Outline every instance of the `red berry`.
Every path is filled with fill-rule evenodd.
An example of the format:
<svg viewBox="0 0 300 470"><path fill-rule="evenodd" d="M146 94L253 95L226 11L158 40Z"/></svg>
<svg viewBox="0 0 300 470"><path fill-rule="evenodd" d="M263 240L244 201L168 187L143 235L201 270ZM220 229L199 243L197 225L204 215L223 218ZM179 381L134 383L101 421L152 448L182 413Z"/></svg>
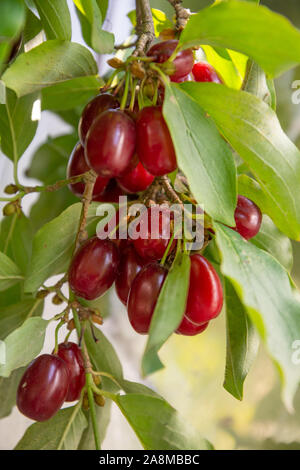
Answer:
<svg viewBox="0 0 300 470"><path fill-rule="evenodd" d="M82 355L81 350L76 343L70 342L58 344L58 350L57 355L65 362L67 366L69 371L70 383L67 395L65 401L71 401L78 400L80 397L81 391L85 384L85 376L84 361Z"/></svg>
<svg viewBox="0 0 300 470"><path fill-rule="evenodd" d="M189 74L192 70L193 65L194 61L193 53L191 49L187 49L179 52L173 62L175 69L170 77L172 81L176 81L177 79L185 76ZM156 44L151 47L147 52L147 56L154 57L154 61L158 63L163 63L167 61L171 56L175 50L178 44L178 40L168 40Z"/></svg>
<svg viewBox="0 0 300 470"><path fill-rule="evenodd" d="M47 354L43 354L37 358L29 365L20 382L17 392L17 404L19 411L29 418L38 421L44 421L50 419L61 407L66 398L68 391L70 381L68 368L65 362L60 358L56 356Z"/></svg>
<svg viewBox="0 0 300 470"><path fill-rule="evenodd" d="M82 113L81 118L79 122L78 131L79 137L83 145L85 142L86 136L94 120L103 112L109 109L115 109L119 107L119 103L117 99L113 96L109 94L100 94L90 101L85 107Z"/></svg>
<svg viewBox="0 0 300 470"><path fill-rule="evenodd" d="M158 264L150 264L142 269L135 278L131 287L128 300L128 314L129 320L132 326L137 333L144 334L148 333L152 316L153 314L160 291L167 274L167 270Z"/></svg>
<svg viewBox="0 0 300 470"><path fill-rule="evenodd" d="M218 316L221 311L223 303L223 295L222 286L218 275L214 268L209 261L199 254L195 254L191 256L191 265L189 289L185 317L196 325L200 325L209 321Z"/></svg>
<svg viewBox="0 0 300 470"><path fill-rule="evenodd" d="M171 79L171 81L177 83L181 83L189 81L192 81L192 78L190 74L187 75L183 77L175 78Z"/></svg>
<svg viewBox="0 0 300 470"><path fill-rule="evenodd" d="M163 116L161 107L146 107L140 111L137 120L137 151L139 159L145 168L152 174L156 176L161 176L174 171L177 167L176 155L171 136Z"/></svg>
<svg viewBox="0 0 300 470"><path fill-rule="evenodd" d="M204 323L200 325L196 325L189 320L186 316L184 316L182 321L178 328L177 327L176 333L179 334L186 336L194 336L199 334L203 332L208 326L209 322Z"/></svg>
<svg viewBox="0 0 300 470"><path fill-rule="evenodd" d="M124 191L119 187L115 179L111 179L108 184L102 195L98 196L94 198L93 199L98 202L112 202L118 203L119 201L119 197L123 195L124 195Z"/></svg>
<svg viewBox="0 0 300 470"><path fill-rule="evenodd" d="M154 176L147 171L139 161L137 166L129 172L123 176L117 179L120 188L129 193L136 193L144 190L154 181Z"/></svg>
<svg viewBox="0 0 300 470"><path fill-rule="evenodd" d="M116 110L109 110L102 113L93 123L87 135L85 145L85 154L88 165L95 170L95 172L104 177L115 177L120 176L126 172L134 155L136 140L135 123L127 114L122 111Z"/></svg>
<svg viewBox="0 0 300 470"><path fill-rule="evenodd" d="M164 208L158 205L150 207L147 211L142 214L143 219L139 222L137 221L136 231L140 234L139 238L133 241L134 246L138 254L144 259L150 261L159 260L163 257L172 235L172 229L170 225L170 222L172 218L172 214L168 208ZM169 251L170 254L176 245L176 241L174 240Z"/></svg>
<svg viewBox="0 0 300 470"><path fill-rule="evenodd" d="M212 82L221 84L225 83L223 81L216 71L213 66L206 62L198 62L193 66L192 73L195 79L195 81L200 82Z"/></svg>
<svg viewBox="0 0 300 470"><path fill-rule="evenodd" d="M235 218L236 226L234 229L243 237L247 240L252 238L259 232L262 220L262 214L260 210L256 204L252 201L244 196L238 195L238 201L237 206L235 212Z"/></svg>
<svg viewBox="0 0 300 470"><path fill-rule="evenodd" d="M75 294L88 300L92 300L99 297L111 287L116 278L119 258L118 250L115 244L109 240L100 240L96 237L93 237L84 244L75 255L72 261L69 271L69 283L71 288Z"/></svg>
<svg viewBox="0 0 300 470"><path fill-rule="evenodd" d="M119 298L124 305L127 305L128 296L133 281L136 276L141 270L145 263L136 252L131 243L126 243L125 248L124 245L126 241L122 240L119 248L121 253L120 258L119 270L117 278L115 284L117 294Z"/></svg>
<svg viewBox="0 0 300 470"><path fill-rule="evenodd" d="M90 169L86 162L84 154L84 148L79 142L74 148L69 160L67 171L67 179L84 173L90 170ZM93 198L101 195L104 191L109 181L109 178L105 178L98 176L95 183L93 193ZM69 185L69 189L77 196L82 196L84 192L85 185L82 181L77 183Z"/></svg>

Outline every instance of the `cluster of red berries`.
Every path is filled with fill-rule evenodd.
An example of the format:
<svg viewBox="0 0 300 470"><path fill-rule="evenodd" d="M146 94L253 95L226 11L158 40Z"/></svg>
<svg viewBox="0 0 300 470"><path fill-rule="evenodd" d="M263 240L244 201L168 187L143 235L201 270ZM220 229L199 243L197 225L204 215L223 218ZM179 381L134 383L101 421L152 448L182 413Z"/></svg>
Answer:
<svg viewBox="0 0 300 470"><path fill-rule="evenodd" d="M17 406L21 413L30 418L36 421L44 421L49 419L60 409L64 402L71 402L79 399L82 390L85 384L85 373L83 357L80 348L74 342L66 342L58 345L58 349L56 354L44 354L36 358L27 368L19 384L17 392Z"/></svg>

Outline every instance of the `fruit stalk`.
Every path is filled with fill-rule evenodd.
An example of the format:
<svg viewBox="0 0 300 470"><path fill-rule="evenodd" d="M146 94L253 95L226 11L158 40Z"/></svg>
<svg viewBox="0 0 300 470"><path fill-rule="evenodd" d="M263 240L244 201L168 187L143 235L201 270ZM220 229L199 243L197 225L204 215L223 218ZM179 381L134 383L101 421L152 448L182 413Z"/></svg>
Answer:
<svg viewBox="0 0 300 470"><path fill-rule="evenodd" d="M136 8L137 22L136 31L138 38L136 48L133 54L134 56L138 56L143 55L150 46L155 36L154 32L154 28L152 14L150 5L149 0L136 0Z"/></svg>
<svg viewBox="0 0 300 470"><path fill-rule="evenodd" d="M175 10L176 14L176 27L177 31L181 32L184 28L188 20L190 15L187 9L185 9L182 5L182 0L168 0Z"/></svg>

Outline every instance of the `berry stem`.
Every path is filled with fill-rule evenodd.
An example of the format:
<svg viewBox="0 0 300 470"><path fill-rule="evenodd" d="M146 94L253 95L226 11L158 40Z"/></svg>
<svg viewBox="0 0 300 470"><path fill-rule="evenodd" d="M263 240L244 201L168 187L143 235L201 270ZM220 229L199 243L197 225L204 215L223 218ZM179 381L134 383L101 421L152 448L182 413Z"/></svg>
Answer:
<svg viewBox="0 0 300 470"><path fill-rule="evenodd" d="M130 74L128 70L126 73L125 80L124 92L122 98L120 106L120 109L123 110L126 108L127 101L129 89L130 78Z"/></svg>
<svg viewBox="0 0 300 470"><path fill-rule="evenodd" d="M181 32L184 28L189 18L190 14L187 9L186 9L182 6L183 0L168 0L175 10L176 16L176 31Z"/></svg>
<svg viewBox="0 0 300 470"><path fill-rule="evenodd" d="M147 50L150 46L155 36L154 32L154 28L152 14L149 0L136 0L136 11L137 21L136 32L138 37L135 51L133 53L134 56L143 56Z"/></svg>
<svg viewBox="0 0 300 470"><path fill-rule="evenodd" d="M96 411L93 392L93 384L94 386L93 378L92 374L90 372L86 374L86 378L87 390L88 397L90 409L90 413L91 417L94 436L95 442L95 446L96 450L100 450L101 448L99 431L97 423Z"/></svg>

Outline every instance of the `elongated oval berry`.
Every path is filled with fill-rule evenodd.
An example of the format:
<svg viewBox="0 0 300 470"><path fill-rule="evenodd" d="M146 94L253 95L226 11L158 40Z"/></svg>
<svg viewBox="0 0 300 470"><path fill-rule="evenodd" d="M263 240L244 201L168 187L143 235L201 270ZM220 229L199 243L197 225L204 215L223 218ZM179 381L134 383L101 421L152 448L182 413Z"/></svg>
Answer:
<svg viewBox="0 0 300 470"><path fill-rule="evenodd" d="M162 108L159 106L155 107L147 107L141 110L137 119L137 151L139 159L143 165L152 175L161 176L174 171L177 167L176 155L171 136L166 123L162 114Z"/></svg>
<svg viewBox="0 0 300 470"><path fill-rule="evenodd" d="M111 178L120 176L126 172L134 155L136 140L135 122L125 112L118 110L109 110L104 112L97 118L94 121L88 132L85 143L85 155L88 165L98 174L103 177L107 177Z"/></svg>
<svg viewBox="0 0 300 470"><path fill-rule="evenodd" d="M85 107L83 111L79 122L78 131L79 137L83 145L85 142L86 136L94 120L103 112L110 109L115 109L119 107L119 103L117 99L113 96L109 94L100 94L90 101Z"/></svg>
<svg viewBox="0 0 300 470"><path fill-rule="evenodd" d="M194 336L199 334L206 330L208 326L209 322L204 323L200 325L197 325L193 323L185 316L184 316L181 323L177 329L175 333L186 336Z"/></svg>
<svg viewBox="0 0 300 470"><path fill-rule="evenodd" d="M115 280L117 273L119 258L118 250L115 244L109 240L100 240L96 237L93 237L84 244L75 255L72 261L69 271L69 283L71 288L75 294L88 300L92 300L99 297L109 289Z"/></svg>
<svg viewBox="0 0 300 470"><path fill-rule="evenodd" d="M234 216L235 216L236 227L234 229L243 237L248 240L254 237L259 231L261 226L262 218L262 214L260 210L256 204L252 201L244 196L238 195L238 201Z"/></svg>
<svg viewBox="0 0 300 470"><path fill-rule="evenodd" d="M223 303L223 295L222 286L218 275L214 268L209 261L199 254L195 254L190 257L191 261L191 266L189 288L185 317L196 325L200 325L209 321L218 316L221 311Z"/></svg>
<svg viewBox="0 0 300 470"><path fill-rule="evenodd" d="M67 178L77 176L89 171L90 169L86 162L84 154L84 148L79 142L74 148L69 160L67 171ZM93 191L93 198L101 195L105 190L109 182L109 178L105 178L98 176L95 183ZM79 183L70 184L69 189L77 196L82 196L84 192L85 186L84 182L77 182Z"/></svg>
<svg viewBox="0 0 300 470"><path fill-rule="evenodd" d="M51 418L61 407L67 396L70 380L68 368L65 362L60 358L56 356L47 354L43 354L34 360L27 368L20 382L17 392L17 408L27 417L36 421L45 421Z"/></svg>
<svg viewBox="0 0 300 470"><path fill-rule="evenodd" d="M68 368L69 373L70 381L68 392L65 401L71 402L80 398L81 391L85 384L85 376L84 361L82 355L81 350L76 343L70 342L66 342L58 345L58 349L57 356L61 358L66 364Z"/></svg>
<svg viewBox="0 0 300 470"><path fill-rule="evenodd" d="M141 259L135 250L131 243L127 243L123 248L124 244L121 244L120 249L121 254L118 275L115 284L116 291L119 298L124 305L127 305L128 297L131 286L133 281L144 265L145 261Z"/></svg>
<svg viewBox="0 0 300 470"><path fill-rule="evenodd" d="M193 65L194 61L193 53L191 49L187 49L182 51L179 51L174 60L173 65L175 69L170 77L172 81L177 81L177 79L188 75L192 70ZM164 41L153 45L147 52L147 56L154 58L154 62L163 63L167 61L171 56L175 50L178 44L178 40L171 40Z"/></svg>
<svg viewBox="0 0 300 470"><path fill-rule="evenodd" d="M159 294L167 274L167 270L158 264L150 264L142 269L135 278L131 287L128 300L128 314L129 320L132 326L137 333L144 334L148 333L152 316L154 311Z"/></svg>
<svg viewBox="0 0 300 470"><path fill-rule="evenodd" d="M129 193L137 193L143 191L148 188L153 181L155 177L147 171L139 161L137 166L129 172L123 176L117 179L120 188Z"/></svg>
<svg viewBox="0 0 300 470"><path fill-rule="evenodd" d="M110 179L108 184L104 191L101 195L94 198L92 198L96 201L101 202L113 202L118 203L119 201L119 197L123 195L124 195L124 191L119 187L116 180L114 179Z"/></svg>
<svg viewBox="0 0 300 470"><path fill-rule="evenodd" d="M198 62L193 66L192 73L196 82L212 82L221 84L225 83L223 81L216 71L213 66L206 62Z"/></svg>

